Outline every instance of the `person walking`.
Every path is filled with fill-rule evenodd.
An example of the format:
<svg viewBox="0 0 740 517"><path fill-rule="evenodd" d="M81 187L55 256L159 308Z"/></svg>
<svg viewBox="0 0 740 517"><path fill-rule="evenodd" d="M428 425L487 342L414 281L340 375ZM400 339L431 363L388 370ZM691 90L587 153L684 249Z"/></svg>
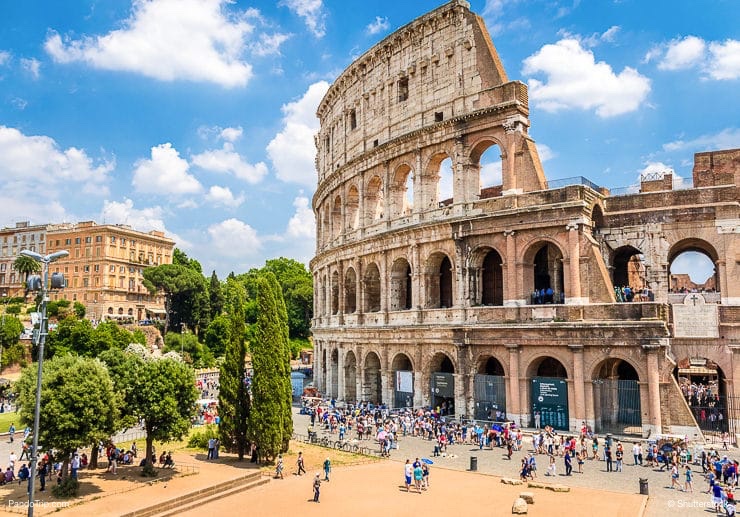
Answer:
<svg viewBox="0 0 740 517"><path fill-rule="evenodd" d="M282 455L278 455L276 469L275 474L275 478L284 479L283 474L284 466L283 462Z"/></svg>
<svg viewBox="0 0 740 517"><path fill-rule="evenodd" d="M618 472L622 472L623 470L623 450L619 445L616 451L616 471Z"/></svg>
<svg viewBox="0 0 740 517"><path fill-rule="evenodd" d="M329 475L330 477L331 466L331 462L328 456L324 461L323 466L325 478L324 480L328 482L328 481L330 481Z"/></svg>
<svg viewBox="0 0 740 517"><path fill-rule="evenodd" d="M428 489L430 485L429 484L429 479L430 469L428 464L426 463L422 463L423 486L424 489Z"/></svg>
<svg viewBox="0 0 740 517"><path fill-rule="evenodd" d="M214 459L215 443L215 438L210 438L208 441L208 445L207 460L210 460Z"/></svg>
<svg viewBox="0 0 740 517"><path fill-rule="evenodd" d="M9 432L9 443L11 443L12 444L14 440L14 436L16 429L14 425L14 423L11 423L9 427L8 434Z"/></svg>
<svg viewBox="0 0 740 517"><path fill-rule="evenodd" d="M304 464L304 459L302 455L302 452L299 452L297 460L297 466L298 468L297 475L302 475L302 473L306 473L305 467Z"/></svg>
<svg viewBox="0 0 740 517"><path fill-rule="evenodd" d="M692 483L693 475L692 471L689 465L686 465L685 476L685 480L684 491L693 493L693 487Z"/></svg>
<svg viewBox="0 0 740 517"><path fill-rule="evenodd" d="M320 475L321 474L317 473L313 481L314 498L313 499L314 502L319 503L320 490L321 482Z"/></svg>
<svg viewBox="0 0 740 517"><path fill-rule="evenodd" d="M613 472L612 452L610 446L606 445L604 450L604 454L607 468L607 472Z"/></svg>
<svg viewBox="0 0 740 517"><path fill-rule="evenodd" d="M671 487L672 489L676 487L677 486L680 490L680 483L678 479L679 477L678 468L676 463L675 462L672 464L671 471Z"/></svg>
<svg viewBox="0 0 740 517"><path fill-rule="evenodd" d="M408 493L410 490L410 486L412 482L413 474L413 467L411 464L409 459L407 459L404 468L404 475L406 490Z"/></svg>
<svg viewBox="0 0 740 517"><path fill-rule="evenodd" d="M564 456L565 471L565 475L567 476L571 476L572 472L572 460L571 458L569 449L566 449Z"/></svg>

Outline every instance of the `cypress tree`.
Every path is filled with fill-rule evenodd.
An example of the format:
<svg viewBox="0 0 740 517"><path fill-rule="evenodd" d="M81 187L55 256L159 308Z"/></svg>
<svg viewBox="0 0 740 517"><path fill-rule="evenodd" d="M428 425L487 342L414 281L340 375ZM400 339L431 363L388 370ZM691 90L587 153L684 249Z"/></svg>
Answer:
<svg viewBox="0 0 740 517"><path fill-rule="evenodd" d="M246 378L245 361L247 349L245 335L245 291L242 284L230 278L227 282L227 294L226 307L229 324L229 338L226 348L224 361L220 369L219 410L220 421L219 430L219 438L228 450L236 452L240 461L245 456L247 442L247 423L251 405L250 396L245 382Z"/></svg>
<svg viewBox="0 0 740 517"><path fill-rule="evenodd" d="M280 288L273 273L267 273L257 278L257 319L254 329L254 338L250 345L254 372L251 389L252 403L248 428L250 437L256 441L260 450L260 456L269 461L275 458L279 453L287 450L292 431L290 376L287 313Z"/></svg>

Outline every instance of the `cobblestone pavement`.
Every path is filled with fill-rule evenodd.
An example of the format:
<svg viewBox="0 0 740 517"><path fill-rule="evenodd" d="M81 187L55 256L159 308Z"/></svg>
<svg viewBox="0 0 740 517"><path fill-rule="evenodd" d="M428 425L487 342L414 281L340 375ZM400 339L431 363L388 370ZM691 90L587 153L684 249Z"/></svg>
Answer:
<svg viewBox="0 0 740 517"><path fill-rule="evenodd" d="M572 476L566 477L563 458L557 458L557 475L554 479L545 475L548 462L547 455L537 455L538 480L546 482L553 482L576 487L584 487L626 493L639 493L639 478L647 478L649 486L649 501L646 513L647 517L662 517L668 515L706 515L707 508L712 508L710 495L705 493L708 487L699 465L691 465L694 472L694 493L687 493L671 488L670 472L634 464L631 452L633 441L622 441L625 451L625 463L622 472L606 472L606 462L597 460L586 460L582 474L578 474L575 460ZM518 479L522 457L532 451L531 435L525 434L522 451L514 452L511 460L506 459L506 448L480 449L472 445L456 445L448 446L446 457L433 457L434 442L416 437L408 436L399 438L399 449L391 451L391 460L403 461L407 458L427 457L435 461L433 466L458 470L469 470L471 457L477 457L477 472ZM296 414L294 420L296 433L306 434L310 421L308 416ZM379 450L374 441L363 440L357 444ZM732 449L726 454L731 458L739 456L737 449ZM325 431L319 430L319 436L329 436ZM682 468L680 481L683 487L684 474ZM338 437L334 433L333 442ZM353 437L357 433L348 433Z"/></svg>

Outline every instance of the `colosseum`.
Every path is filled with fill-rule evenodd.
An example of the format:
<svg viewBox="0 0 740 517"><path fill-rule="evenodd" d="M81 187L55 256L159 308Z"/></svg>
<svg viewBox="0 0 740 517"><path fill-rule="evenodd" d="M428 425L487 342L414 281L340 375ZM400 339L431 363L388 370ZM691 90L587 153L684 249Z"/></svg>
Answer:
<svg viewBox="0 0 740 517"><path fill-rule="evenodd" d="M740 202L740 149L695 154L692 189L674 189L672 176L644 177L635 191L612 192L581 178L548 182L529 130L528 89L523 82L509 80L482 19L462 0L453 0L400 28L358 58L334 82L317 109L321 129L316 137L318 184L313 203L317 224L316 256L311 263L315 289L313 329L315 382L324 395L345 401L368 401L394 407L436 407L446 414L479 419L510 419L524 426L547 425L573 431L585 423L598 432L629 434L673 433L699 437L704 432L734 432L740 420ZM670 273L673 260L689 251L710 259L715 272L702 288L685 288L688 281ZM481 158L492 153L501 164L500 185L487 185ZM442 162L451 163L447 180Z"/></svg>

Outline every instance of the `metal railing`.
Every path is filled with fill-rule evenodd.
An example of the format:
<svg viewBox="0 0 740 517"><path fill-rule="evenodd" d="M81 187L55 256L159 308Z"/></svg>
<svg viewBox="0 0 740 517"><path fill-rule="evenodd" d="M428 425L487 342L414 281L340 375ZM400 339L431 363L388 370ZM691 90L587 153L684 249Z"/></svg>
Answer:
<svg viewBox="0 0 740 517"><path fill-rule="evenodd" d="M351 453L375 457L376 455L372 449L361 445L354 440L335 440L331 437L327 436L318 437L317 433L312 433L311 436L304 435L297 433L292 433L292 439L294 440L331 449L340 450Z"/></svg>

